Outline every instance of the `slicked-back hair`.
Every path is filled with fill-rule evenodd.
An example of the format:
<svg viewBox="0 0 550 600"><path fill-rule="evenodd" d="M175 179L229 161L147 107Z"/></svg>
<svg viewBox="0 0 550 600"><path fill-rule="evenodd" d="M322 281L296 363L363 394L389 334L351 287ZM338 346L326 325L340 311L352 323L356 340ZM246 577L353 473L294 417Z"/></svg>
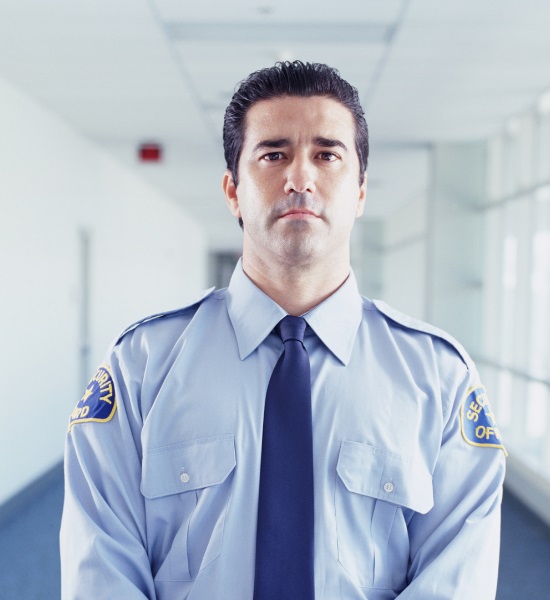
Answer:
<svg viewBox="0 0 550 600"><path fill-rule="evenodd" d="M224 153L227 167L231 172L235 185L238 186L238 165L245 138L245 121L247 112L253 104L259 101L286 96L306 97L321 96L336 100L349 109L355 121L355 145L360 164L359 185L363 183L367 166L369 150L368 129L358 95L357 89L342 78L337 70L321 63L304 63L300 61L276 63L273 67L265 68L252 73L239 84L225 112L223 131Z"/></svg>

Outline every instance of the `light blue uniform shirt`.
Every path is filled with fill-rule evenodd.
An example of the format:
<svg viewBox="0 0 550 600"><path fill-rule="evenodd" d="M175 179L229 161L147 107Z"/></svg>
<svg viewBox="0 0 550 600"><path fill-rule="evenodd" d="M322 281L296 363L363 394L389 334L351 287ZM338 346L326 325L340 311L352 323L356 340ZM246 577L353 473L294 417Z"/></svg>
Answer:
<svg viewBox="0 0 550 600"><path fill-rule="evenodd" d="M145 320L131 327L113 344L100 371L75 410L66 445L66 492L61 535L63 599L250 600L253 594L257 508L265 392L274 366L283 348L273 329L286 312L258 289L244 273L239 262L228 288L211 292L189 307ZM353 273L335 293L304 316L308 325L304 342L311 360L315 506L315 586L317 599L372 600L490 600L495 594L499 545L501 488L504 474L504 454L476 372L465 352L445 334L359 295Z"/></svg>

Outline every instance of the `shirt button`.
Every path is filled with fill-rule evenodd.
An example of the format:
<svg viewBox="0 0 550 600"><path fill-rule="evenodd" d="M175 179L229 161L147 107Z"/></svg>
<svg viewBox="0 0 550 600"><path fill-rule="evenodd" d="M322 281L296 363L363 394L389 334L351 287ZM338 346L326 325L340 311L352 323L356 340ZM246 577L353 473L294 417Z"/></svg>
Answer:
<svg viewBox="0 0 550 600"><path fill-rule="evenodd" d="M184 472L184 473L181 474L180 479L182 483L188 483L190 479L190 478L189 474Z"/></svg>
<svg viewBox="0 0 550 600"><path fill-rule="evenodd" d="M394 491L394 484L391 482L386 482L383 487L383 488L386 493L390 493Z"/></svg>

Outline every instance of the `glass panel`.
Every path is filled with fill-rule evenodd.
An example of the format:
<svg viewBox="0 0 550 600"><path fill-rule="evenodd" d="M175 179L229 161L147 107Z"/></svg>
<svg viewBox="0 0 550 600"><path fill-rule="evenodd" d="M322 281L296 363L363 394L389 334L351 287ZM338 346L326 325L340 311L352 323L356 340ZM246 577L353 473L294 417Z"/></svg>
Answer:
<svg viewBox="0 0 550 600"><path fill-rule="evenodd" d="M530 441L538 440L544 436L547 432L548 420L548 387L542 383L536 382L530 382L528 387L526 426L527 439Z"/></svg>
<svg viewBox="0 0 550 600"><path fill-rule="evenodd" d="M486 211L485 224L485 240L483 290L484 297L483 304L482 336L483 340L483 355L494 360L498 360L501 341L501 286L502 258L501 245L502 207Z"/></svg>
<svg viewBox="0 0 550 600"><path fill-rule="evenodd" d="M546 443L546 436L548 428L548 404L549 388L544 384L536 382L530 382L525 386L527 393L525 408L525 417L523 434L520 441L520 444L516 451L520 456L526 462L535 470L539 472L545 467L545 458L544 451Z"/></svg>
<svg viewBox="0 0 550 600"><path fill-rule="evenodd" d="M546 113L539 116L536 134L537 158L536 156L537 172L537 179L540 183L550 180L550 114Z"/></svg>
<svg viewBox="0 0 550 600"><path fill-rule="evenodd" d="M517 155L518 147L518 143L519 123L512 126L503 139L503 162L502 160L503 169L500 175L503 183L502 192L504 197L509 197L518 191L518 159Z"/></svg>
<svg viewBox="0 0 550 600"><path fill-rule="evenodd" d="M500 199L503 195L503 181L502 177L504 153L504 145L502 136L496 136L488 142L488 158L487 167L488 171L487 178L487 193L489 202L494 202Z"/></svg>
<svg viewBox="0 0 550 600"><path fill-rule="evenodd" d="M500 370L498 378L498 401L495 406L497 421L504 435L513 435L510 429L512 424L513 386L513 378L510 372L506 370Z"/></svg>
<svg viewBox="0 0 550 600"><path fill-rule="evenodd" d="M533 256L530 287L531 295L531 301L530 312L531 316L530 371L535 377L550 378L550 225L550 196L546 187L538 193L535 205L535 219L536 229L532 241L532 256Z"/></svg>
<svg viewBox="0 0 550 600"><path fill-rule="evenodd" d="M521 119L517 139L517 155L516 153L518 175L517 176L517 184L518 190L523 190L530 187L534 184L534 133L535 119L533 114L529 114Z"/></svg>
<svg viewBox="0 0 550 600"><path fill-rule="evenodd" d="M515 302L516 296L518 241L516 235L509 233L504 237L502 245L502 303L501 342L499 362L504 365L509 365L513 362L514 348Z"/></svg>
<svg viewBox="0 0 550 600"><path fill-rule="evenodd" d="M488 205L485 215L485 246L483 339L483 353L487 361L482 370L486 385L496 393L490 393L498 424L503 434L504 441L511 453L550 480L550 159L550 112L527 115L510 123L505 133L490 140L488 145L487 180ZM541 184L536 193L527 193L537 182ZM536 377L542 381L532 381L529 377Z"/></svg>

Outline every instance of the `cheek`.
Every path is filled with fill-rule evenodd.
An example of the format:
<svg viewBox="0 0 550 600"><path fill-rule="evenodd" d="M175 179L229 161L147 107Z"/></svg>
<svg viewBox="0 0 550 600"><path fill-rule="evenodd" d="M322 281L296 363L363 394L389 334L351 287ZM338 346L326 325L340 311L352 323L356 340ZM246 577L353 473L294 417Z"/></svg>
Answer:
<svg viewBox="0 0 550 600"><path fill-rule="evenodd" d="M322 193L326 195L327 199L331 199L334 203L342 205L345 199L354 206L359 202L360 194L360 190L357 179L352 180L348 175L347 177L337 178L330 179L324 182Z"/></svg>
<svg viewBox="0 0 550 600"><path fill-rule="evenodd" d="M256 180L253 182L247 182L247 185L241 191L239 199L239 203L241 208L241 212L245 212L251 215L263 213L276 201L279 196L273 186L268 182L260 180Z"/></svg>
<svg viewBox="0 0 550 600"><path fill-rule="evenodd" d="M259 222L265 212L265 207L262 199L263 197L261 189L257 186L253 186L247 185L246 190L242 190L239 200L239 205L241 216L245 222L251 224Z"/></svg>
<svg viewBox="0 0 550 600"><path fill-rule="evenodd" d="M327 204L327 210L332 216L332 220L333 226L347 230L352 227L361 210L360 191L357 182L346 182L339 186L335 185L331 187L328 193L331 200Z"/></svg>

